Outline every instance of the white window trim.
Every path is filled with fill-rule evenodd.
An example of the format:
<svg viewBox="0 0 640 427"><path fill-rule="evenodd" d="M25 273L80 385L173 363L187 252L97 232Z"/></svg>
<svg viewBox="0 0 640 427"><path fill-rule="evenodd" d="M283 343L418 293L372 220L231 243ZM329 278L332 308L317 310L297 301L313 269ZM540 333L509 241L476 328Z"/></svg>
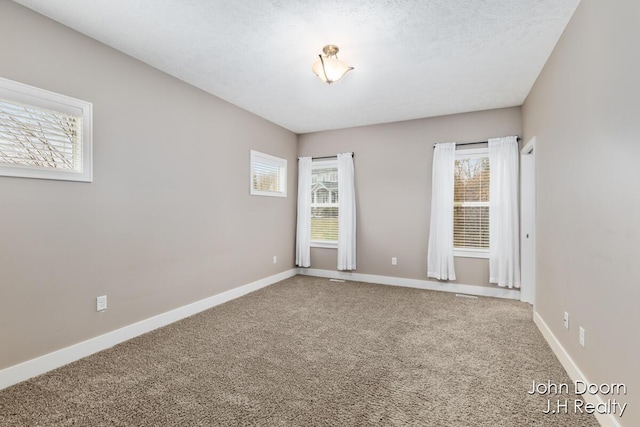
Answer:
<svg viewBox="0 0 640 427"><path fill-rule="evenodd" d="M45 169L20 165L0 164L0 176L88 182L93 182L92 153L92 104L88 102L53 92L6 79L0 77L0 98L18 103L65 113L80 117L82 117L82 166L80 171Z"/></svg>
<svg viewBox="0 0 640 427"><path fill-rule="evenodd" d="M488 259L490 256L490 249L468 248L458 248L454 247L453 251L454 257L475 258L483 258ZM489 152L487 147L485 148L463 149L456 151L456 160L461 159L476 159L484 157L488 157ZM472 206L477 204L477 206L484 206L484 202L468 202L466 206Z"/></svg>
<svg viewBox="0 0 640 427"><path fill-rule="evenodd" d="M484 157L488 157L489 152L487 147L485 148L463 149L456 150L455 155L456 159L475 159Z"/></svg>
<svg viewBox="0 0 640 427"><path fill-rule="evenodd" d="M314 169L331 168L337 168L337 159L322 159L320 160L312 160L312 170Z"/></svg>
<svg viewBox="0 0 640 427"><path fill-rule="evenodd" d="M338 245L337 240L336 242L330 241L312 240L310 244L311 247L318 248L322 248L337 249Z"/></svg>
<svg viewBox="0 0 640 427"><path fill-rule="evenodd" d="M337 164L337 159L325 159L314 161L312 161L312 172L314 168L315 169L332 168L337 168L338 162ZM311 239L310 246L316 248L320 248L337 249L338 245L338 241L312 240Z"/></svg>
<svg viewBox="0 0 640 427"><path fill-rule="evenodd" d="M455 257L476 258L490 258L490 251L487 249L463 248L454 248L453 252Z"/></svg>
<svg viewBox="0 0 640 427"><path fill-rule="evenodd" d="M250 150L250 194L260 196L283 197L287 197L287 160L283 158L278 157L257 151L253 150ZM253 185L254 165L254 160L262 160L262 161L276 166L282 168L284 172L280 175L280 186L283 191L264 191L255 189Z"/></svg>

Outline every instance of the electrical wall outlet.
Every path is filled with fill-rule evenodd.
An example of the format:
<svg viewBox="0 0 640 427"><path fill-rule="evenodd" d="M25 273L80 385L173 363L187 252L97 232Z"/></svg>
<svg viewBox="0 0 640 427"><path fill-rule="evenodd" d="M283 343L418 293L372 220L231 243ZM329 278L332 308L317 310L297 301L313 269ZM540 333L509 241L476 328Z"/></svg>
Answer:
<svg viewBox="0 0 640 427"><path fill-rule="evenodd" d="M583 327L579 327L579 342L580 344L583 348L586 347L585 342L585 330Z"/></svg>
<svg viewBox="0 0 640 427"><path fill-rule="evenodd" d="M105 311L107 308L107 297L108 296L104 295L96 298L96 309L98 312L103 311Z"/></svg>
<svg viewBox="0 0 640 427"><path fill-rule="evenodd" d="M274 255L273 258L273 264L276 264L277 262L277 256Z"/></svg>
<svg viewBox="0 0 640 427"><path fill-rule="evenodd" d="M391 262L392 265L397 265L397 257L392 257Z"/></svg>
<svg viewBox="0 0 640 427"><path fill-rule="evenodd" d="M565 329L569 330L569 313L565 311L563 321Z"/></svg>

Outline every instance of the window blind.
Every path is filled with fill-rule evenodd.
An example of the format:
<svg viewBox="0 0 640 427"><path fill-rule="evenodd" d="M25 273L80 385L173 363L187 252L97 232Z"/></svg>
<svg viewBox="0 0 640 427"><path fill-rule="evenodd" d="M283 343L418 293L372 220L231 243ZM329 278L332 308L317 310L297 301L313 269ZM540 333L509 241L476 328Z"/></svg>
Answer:
<svg viewBox="0 0 640 427"><path fill-rule="evenodd" d="M489 175L490 171L488 156L477 156L467 158L463 157L456 159L454 174L454 248L477 249L489 249Z"/></svg>
<svg viewBox="0 0 640 427"><path fill-rule="evenodd" d="M250 151L250 194L264 196L269 196L286 197L287 192L286 188L287 182L287 160L282 158L252 150Z"/></svg>
<svg viewBox="0 0 640 427"><path fill-rule="evenodd" d="M253 175L254 189L260 191L269 191L276 192L281 191L280 188L282 168L274 164L269 164L258 160L254 162L253 169Z"/></svg>
<svg viewBox="0 0 640 427"><path fill-rule="evenodd" d="M335 167L313 167L312 172L311 218L311 240L322 242L338 242L338 215L339 207L338 178L337 163Z"/></svg>
<svg viewBox="0 0 640 427"><path fill-rule="evenodd" d="M4 164L34 168L68 170L82 172L82 117L78 117L64 113L21 104L0 99L0 161Z"/></svg>

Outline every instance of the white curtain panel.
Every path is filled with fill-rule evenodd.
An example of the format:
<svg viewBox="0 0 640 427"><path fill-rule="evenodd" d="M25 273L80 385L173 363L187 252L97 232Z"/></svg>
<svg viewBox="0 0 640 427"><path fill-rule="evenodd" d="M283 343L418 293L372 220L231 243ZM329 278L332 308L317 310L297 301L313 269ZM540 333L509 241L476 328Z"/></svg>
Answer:
<svg viewBox="0 0 640 427"><path fill-rule="evenodd" d="M337 154L338 172L338 193L339 197L338 230L338 270L356 270L356 207L354 177L354 170L353 157L352 153Z"/></svg>
<svg viewBox="0 0 640 427"><path fill-rule="evenodd" d="M311 157L300 157L298 160L298 187L297 210L296 247L296 265L300 267L310 267L311 218L311 201L312 161Z"/></svg>
<svg viewBox="0 0 640 427"><path fill-rule="evenodd" d="M427 265L428 269L428 276L440 280L456 280L453 251L453 211L454 189L455 143L439 143L434 147L432 177L432 195L428 253Z"/></svg>
<svg viewBox="0 0 640 427"><path fill-rule="evenodd" d="M520 288L519 224L518 199L518 169L519 151L516 136L488 139L490 170L490 282L503 287Z"/></svg>

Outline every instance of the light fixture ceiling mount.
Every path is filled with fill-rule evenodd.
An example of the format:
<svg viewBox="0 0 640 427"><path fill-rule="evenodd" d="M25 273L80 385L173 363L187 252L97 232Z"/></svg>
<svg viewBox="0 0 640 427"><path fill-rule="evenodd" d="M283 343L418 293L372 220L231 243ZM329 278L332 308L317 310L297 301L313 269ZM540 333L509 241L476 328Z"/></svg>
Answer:
<svg viewBox="0 0 640 427"><path fill-rule="evenodd" d="M323 47L323 51L324 55L320 54L319 59L312 67L313 72L325 83L330 84L338 81L348 72L354 69L342 61L338 59L337 54L339 50L338 46L330 44Z"/></svg>

